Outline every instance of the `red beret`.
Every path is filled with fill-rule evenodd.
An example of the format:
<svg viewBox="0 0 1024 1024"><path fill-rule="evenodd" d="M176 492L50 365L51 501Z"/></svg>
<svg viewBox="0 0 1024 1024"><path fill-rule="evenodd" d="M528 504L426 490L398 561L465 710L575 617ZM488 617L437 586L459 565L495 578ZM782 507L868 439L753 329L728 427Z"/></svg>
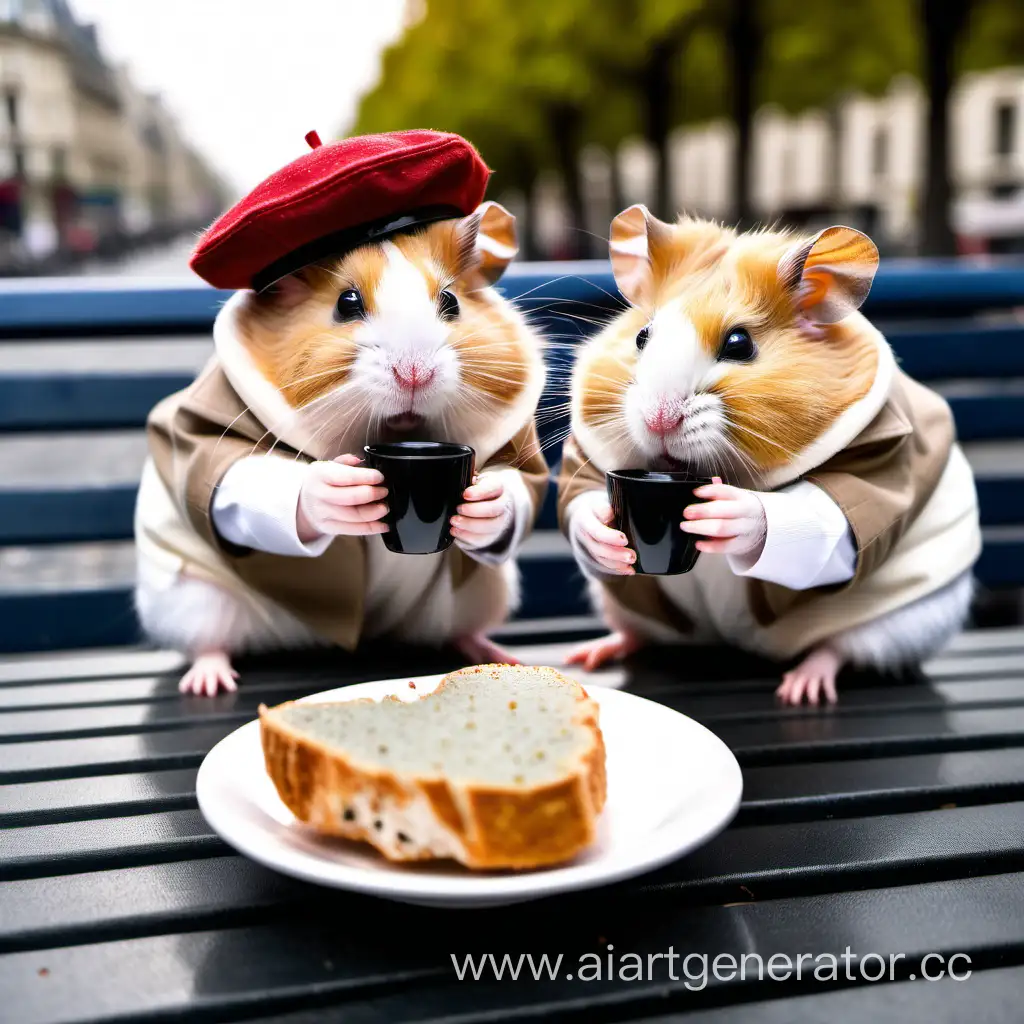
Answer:
<svg viewBox="0 0 1024 1024"><path fill-rule="evenodd" d="M483 199L490 171L472 145L457 135L424 129L353 137L324 146L313 131L306 138L313 148L265 180L203 232L190 260L191 269L213 286L228 289L263 289L290 272L372 240L378 240L428 222L471 214Z"/></svg>

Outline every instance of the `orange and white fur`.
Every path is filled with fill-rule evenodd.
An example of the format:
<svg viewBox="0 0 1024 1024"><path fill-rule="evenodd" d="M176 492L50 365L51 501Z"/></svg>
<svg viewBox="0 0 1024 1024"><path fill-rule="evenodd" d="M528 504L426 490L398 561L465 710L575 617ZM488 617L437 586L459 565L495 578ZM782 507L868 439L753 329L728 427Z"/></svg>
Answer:
<svg viewBox="0 0 1024 1024"><path fill-rule="evenodd" d="M386 490L378 473L359 464L364 443L410 439L450 440L474 446L479 467L531 420L545 380L540 341L515 308L490 287L516 253L514 218L495 203L486 203L469 217L436 223L419 232L368 245L290 275L266 293L238 292L219 314L214 331L216 353L237 393L273 435L316 461L305 463L286 456L301 477L290 509L299 542L312 544L338 535L367 537L385 531ZM210 694L236 688L233 654L321 642L301 621L240 584L212 550L178 522L166 489L150 462L144 474L137 515L139 570L136 603L142 627L153 641L185 652L194 659L180 686L183 691ZM501 573L479 573L455 594L436 561L445 555L407 557L367 541L368 580L362 633L432 643L454 640L473 661L509 660L484 634L513 610L519 589L514 562L501 564ZM451 528L457 544L469 553L509 534L514 549L532 513L529 494L516 471L483 472L468 490ZM220 585L178 571L178 565L199 560ZM240 476L261 473L265 468L255 461L240 470L235 487L253 486ZM267 476L267 488L284 478Z"/></svg>
<svg viewBox="0 0 1024 1024"><path fill-rule="evenodd" d="M636 205L613 222L610 250L615 279L630 306L583 348L571 383L572 430L584 455L602 472L626 468L664 468L687 462L727 478L695 492L706 501L686 507L679 529L700 536L701 557L691 574L651 578L696 621L699 639L725 640L766 653L773 653L744 604L743 580L734 574L736 565L755 563L766 539L765 492L792 483L850 441L879 410L895 364L885 339L855 310L866 295L878 258L872 242L858 232L842 227L823 234L831 247L829 266L812 266L812 242L769 230L739 235L714 223L685 218L670 226ZM836 674L845 663L889 668L927 658L961 626L969 610L972 586L969 571L931 593L873 620L863 621L816 642L799 665L785 675L777 695L788 703L836 701ZM630 575L635 558L624 535L614 528L605 492L593 489L571 503L568 534L613 634L578 648L569 659L591 669L651 642L679 642L663 625L642 620L615 601L599 584L600 575ZM968 469L962 488L974 493Z"/></svg>

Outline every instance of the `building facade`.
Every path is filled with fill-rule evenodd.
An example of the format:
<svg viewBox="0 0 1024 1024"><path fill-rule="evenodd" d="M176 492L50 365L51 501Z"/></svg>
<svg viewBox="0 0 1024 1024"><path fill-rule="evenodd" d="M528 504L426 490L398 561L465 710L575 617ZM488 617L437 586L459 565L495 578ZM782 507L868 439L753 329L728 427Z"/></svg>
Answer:
<svg viewBox="0 0 1024 1024"><path fill-rule="evenodd" d="M137 90L125 68L113 68L103 57L93 27L77 22L65 0L0 0L0 273L59 268L83 254L121 253L136 243L157 240L203 226L223 203L224 188L217 176L190 146L160 99Z"/></svg>
<svg viewBox="0 0 1024 1024"><path fill-rule="evenodd" d="M751 151L751 199L760 220L780 219L809 226L832 222L838 214L863 227L893 252L912 251L916 243L917 213L923 190L926 96L914 78L898 77L881 97L850 95L838 98L831 110L813 110L794 115L769 106L757 111ZM1015 67L965 76L958 82L951 103L951 175L955 198L950 217L966 252L1024 247L1024 68ZM720 122L677 130L672 143L672 191L677 208L726 219L733 213L729 171L734 154L734 131L729 123ZM624 178L643 181L647 158L640 142L619 149Z"/></svg>
<svg viewBox="0 0 1024 1024"><path fill-rule="evenodd" d="M914 253L925 162L926 97L919 83L911 77L894 78L885 94L875 97L853 94L838 97L830 109L791 114L767 105L756 112L751 148L751 201L757 218L764 223L779 221L813 230L841 220L867 231L887 254ZM1024 66L964 76L957 84L950 107L950 170L954 196L950 219L964 253L1024 251ZM669 143L670 188L674 210L730 221L735 213L731 190L736 131L724 120L676 129ZM598 239L604 237L614 206L654 200L655 169L653 154L643 139L627 139L612 153L591 145L580 156L581 179L587 206L587 230ZM551 256L566 250L570 232L560 181L554 173L543 175L532 204L543 249ZM603 243L592 245L594 255L603 255Z"/></svg>

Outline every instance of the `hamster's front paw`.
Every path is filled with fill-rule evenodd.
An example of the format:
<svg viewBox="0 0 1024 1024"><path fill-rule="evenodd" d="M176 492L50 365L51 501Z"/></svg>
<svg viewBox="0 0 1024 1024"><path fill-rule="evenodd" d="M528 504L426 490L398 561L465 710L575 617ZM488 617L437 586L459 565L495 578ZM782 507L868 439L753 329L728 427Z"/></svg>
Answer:
<svg viewBox="0 0 1024 1024"><path fill-rule="evenodd" d="M697 549L703 552L724 554L746 558L755 563L763 550L767 534L767 521L763 503L756 492L724 484L716 476L713 483L696 489L693 494L704 501L685 507L680 528L685 532L708 538L697 542Z"/></svg>
<svg viewBox="0 0 1024 1024"><path fill-rule="evenodd" d="M624 533L612 527L613 512L602 492L595 492L575 499L570 521L569 533L573 547L582 553L600 572L617 575L634 575L635 553L628 546L628 540Z"/></svg>
<svg viewBox="0 0 1024 1024"><path fill-rule="evenodd" d="M379 471L362 466L361 460L352 455L344 455L331 462L325 461L310 463L300 492L297 511L298 534L303 543L309 543L325 535L363 536L388 532L387 525L379 521L388 511L383 500L388 494Z"/></svg>
<svg viewBox="0 0 1024 1024"><path fill-rule="evenodd" d="M843 657L826 644L815 649L798 665L783 676L782 682L776 691L776 697L782 704L799 705L805 698L810 705L817 705L821 695L830 704L835 704L837 700L836 677L843 664Z"/></svg>
<svg viewBox="0 0 1024 1024"><path fill-rule="evenodd" d="M179 692L186 694L216 696L220 691L233 692L237 690L238 673L232 666L228 655L221 651L208 651L197 656L179 683Z"/></svg>
<svg viewBox="0 0 1024 1024"><path fill-rule="evenodd" d="M463 547L472 549L487 548L499 541L513 525L514 513L513 503L500 477L493 473L483 473L463 494L463 504L458 506L456 515L451 518L451 530L453 538Z"/></svg>

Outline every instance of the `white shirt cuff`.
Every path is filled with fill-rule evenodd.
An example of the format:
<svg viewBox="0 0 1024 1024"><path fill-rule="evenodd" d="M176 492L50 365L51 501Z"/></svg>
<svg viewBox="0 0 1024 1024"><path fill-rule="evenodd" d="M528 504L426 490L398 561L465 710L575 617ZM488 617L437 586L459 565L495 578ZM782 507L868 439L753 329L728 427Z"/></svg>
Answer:
<svg viewBox="0 0 1024 1024"><path fill-rule="evenodd" d="M822 489L807 481L799 482L776 492L759 493L766 515L767 533L763 550L754 563L742 556L727 556L730 567L736 575L752 577L796 590L843 583L852 578L856 570L857 553L852 531L841 509Z"/></svg>
<svg viewBox="0 0 1024 1024"><path fill-rule="evenodd" d="M575 522L577 515L599 505L607 506L609 502L607 492L599 490L583 492L572 500L566 508L565 517L568 527L569 542L576 561L582 572L588 577L598 579L611 577L615 574L610 574L591 558L579 535Z"/></svg>
<svg viewBox="0 0 1024 1024"><path fill-rule="evenodd" d="M211 511L214 524L220 536L232 544L273 554L301 557L316 557L325 551L333 539L330 535L324 535L309 543L303 543L298 536L297 517L299 494L308 469L308 463L273 455L253 455L235 462L224 475L214 494Z"/></svg>
<svg viewBox="0 0 1024 1024"><path fill-rule="evenodd" d="M533 502L530 492L518 471L510 468L484 471L480 476L498 476L503 484L505 499L510 503L511 523L497 540L484 547L473 548L462 542L457 542L459 548L476 561L490 565L499 565L514 557L525 537L534 514Z"/></svg>

